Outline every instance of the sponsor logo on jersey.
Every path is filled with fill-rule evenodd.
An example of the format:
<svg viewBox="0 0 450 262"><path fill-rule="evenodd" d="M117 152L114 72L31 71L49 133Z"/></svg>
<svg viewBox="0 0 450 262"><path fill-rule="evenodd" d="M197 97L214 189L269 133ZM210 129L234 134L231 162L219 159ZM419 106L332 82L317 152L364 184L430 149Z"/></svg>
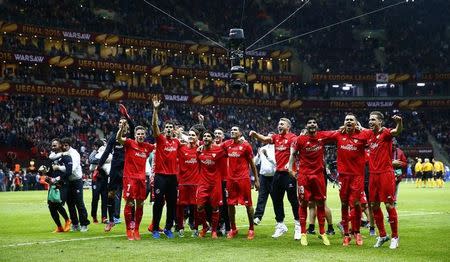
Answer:
<svg viewBox="0 0 450 262"><path fill-rule="evenodd" d="M280 151L284 151L288 149L289 148L284 145L279 145L281 146L275 147L275 150Z"/></svg>
<svg viewBox="0 0 450 262"><path fill-rule="evenodd" d="M316 146L307 147L304 149L308 152L314 152L318 151L322 149L322 146L320 145L314 145Z"/></svg>
<svg viewBox="0 0 450 262"><path fill-rule="evenodd" d="M237 152L233 152L227 155L230 157L231 157L238 158L242 156Z"/></svg>
<svg viewBox="0 0 450 262"><path fill-rule="evenodd" d="M216 162L210 159L204 159L206 160L201 160L201 163L207 165L214 165L215 163Z"/></svg>
<svg viewBox="0 0 450 262"><path fill-rule="evenodd" d="M143 152L137 152L136 151L135 156L142 158L147 158L146 154Z"/></svg>
<svg viewBox="0 0 450 262"><path fill-rule="evenodd" d="M357 151L357 147L356 147L353 145L341 145L340 148L344 150L351 151Z"/></svg>
<svg viewBox="0 0 450 262"><path fill-rule="evenodd" d="M196 164L197 163L197 159L196 158L192 158L190 159L185 161L186 164Z"/></svg>
<svg viewBox="0 0 450 262"><path fill-rule="evenodd" d="M175 147L166 147L165 146L164 151L170 152L173 152L177 150Z"/></svg>

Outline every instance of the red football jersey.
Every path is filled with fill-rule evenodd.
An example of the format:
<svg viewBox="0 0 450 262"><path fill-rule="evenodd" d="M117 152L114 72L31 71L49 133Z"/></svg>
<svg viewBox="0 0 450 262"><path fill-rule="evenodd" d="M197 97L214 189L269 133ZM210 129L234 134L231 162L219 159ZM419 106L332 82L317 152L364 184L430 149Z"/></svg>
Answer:
<svg viewBox="0 0 450 262"><path fill-rule="evenodd" d="M199 178L199 164L197 158L197 145L191 148L186 145L181 145L178 151L179 168L178 183L180 185L194 185L198 184Z"/></svg>
<svg viewBox="0 0 450 262"><path fill-rule="evenodd" d="M126 139L124 145L125 151L124 170L123 175L124 177L142 179L146 179L145 171L147 158L149 157L150 153L154 150L155 146L147 142L139 143L132 139Z"/></svg>
<svg viewBox="0 0 450 262"><path fill-rule="evenodd" d="M237 143L233 141L230 143L225 144L225 148L228 156L229 174L228 178L233 180L246 179L250 178L249 162L253 160L253 151L251 145L247 142Z"/></svg>
<svg viewBox="0 0 450 262"><path fill-rule="evenodd" d="M272 143L274 144L275 150L275 160L277 165L276 167L276 171L287 171L286 166L288 164L290 155L290 148L292 144L296 137L296 135L292 133L287 133L285 134L276 134L272 136Z"/></svg>
<svg viewBox="0 0 450 262"><path fill-rule="evenodd" d="M350 135L346 133L336 132L333 138L337 143L337 168L339 174L356 175L364 176L365 158L365 148L371 135L371 130L363 130L361 131L357 131Z"/></svg>
<svg viewBox="0 0 450 262"><path fill-rule="evenodd" d="M301 175L318 175L323 174L324 170L324 145L332 140L331 139L336 133L336 131L318 131L315 136L305 135L301 135L297 137L292 146L295 150L299 152L299 168L298 173Z"/></svg>
<svg viewBox="0 0 450 262"><path fill-rule="evenodd" d="M392 161L392 143L393 137L391 133L391 129L383 128L381 132L374 134L372 130L372 135L369 141L369 168L370 174L377 174L391 171L393 170Z"/></svg>
<svg viewBox="0 0 450 262"><path fill-rule="evenodd" d="M221 167L220 162L226 155L225 150L221 147L212 147L209 149L204 149L196 155L199 162L200 168L200 180L199 184L214 185L220 184L221 179L222 177L220 167Z"/></svg>
<svg viewBox="0 0 450 262"><path fill-rule="evenodd" d="M228 158L223 158L219 161L221 176L221 180L226 182L229 176L229 162ZM219 147L224 148L231 143L232 143L232 140L226 140L219 145L215 144L213 144L213 147Z"/></svg>
<svg viewBox="0 0 450 262"><path fill-rule="evenodd" d="M178 173L178 158L177 160L178 153L177 153L180 143L178 139L174 138L167 139L165 135L161 134L156 138L155 166L154 173L157 174L170 175L174 175Z"/></svg>

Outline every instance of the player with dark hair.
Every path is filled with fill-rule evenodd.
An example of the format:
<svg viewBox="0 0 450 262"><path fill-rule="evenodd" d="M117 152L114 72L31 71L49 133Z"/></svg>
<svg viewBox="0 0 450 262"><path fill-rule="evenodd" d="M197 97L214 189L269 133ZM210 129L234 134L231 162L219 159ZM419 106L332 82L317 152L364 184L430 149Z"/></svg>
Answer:
<svg viewBox="0 0 450 262"><path fill-rule="evenodd" d="M306 222L308 205L309 201L314 201L317 207L317 217L319 225L319 230L322 241L324 245L331 245L325 233L325 212L326 186L324 174L324 146L337 131L317 131L318 127L317 120L313 117L309 117L306 122L306 134L297 137L291 148L291 153L289 161L289 172L294 178L296 175L293 170L294 166L294 162L297 154L299 159L299 166L297 178L300 205L299 210L299 214L302 234L301 237L301 244L304 246L308 245L306 230Z"/></svg>
<svg viewBox="0 0 450 262"><path fill-rule="evenodd" d="M180 146L180 142L173 134L175 126L173 122L166 122L164 125L164 130L162 134L157 122L159 122L158 113L161 102L155 95L152 100L153 104L152 127L153 135L156 141L156 145L154 174L154 182L155 202L153 206L153 221L152 219L153 230L152 234L155 239L160 239L160 234L158 230L162 214L164 203L165 200L166 204L166 222L164 230L164 234L169 238L173 238L173 233L171 230L175 219L177 196L178 152Z"/></svg>
<svg viewBox="0 0 450 262"><path fill-rule="evenodd" d="M222 190L222 198L223 202L220 208L220 223L221 233L224 235L230 231L231 227L229 215L228 203L227 199L228 197L226 188L229 175L229 164L227 158L223 158L220 162L221 168L222 186L221 184ZM214 131L214 146L221 146L224 141L225 137L225 131L222 127L217 127ZM211 210L209 206L206 207L207 213L207 218L210 219Z"/></svg>
<svg viewBox="0 0 450 262"><path fill-rule="evenodd" d="M298 209L299 207L297 195L297 182L289 173L287 169L290 155L290 148L297 135L290 132L291 127L292 125L290 120L286 118L280 118L278 125L278 134L274 134L273 136L265 136L254 131L250 131L249 136L266 143L274 143L275 149L276 171L274 175L272 192L274 208L277 223L274 234L272 236L273 238L277 238L286 233L288 229L284 223L285 214L283 201L284 195L287 192L288 199L291 205L295 221L294 234L294 240L300 240L301 236Z"/></svg>
<svg viewBox="0 0 450 262"><path fill-rule="evenodd" d="M226 152L223 147L213 146L213 133L210 131L205 131L202 136L203 145L199 151L197 157L200 167L200 178L196 196L197 200L197 211L196 224L198 225L202 224L204 226L198 236L203 238L208 230L206 226L206 216L205 207L208 203L212 208L212 238L217 238L217 229L219 221L219 208L222 204L221 180L220 161L222 158L226 157Z"/></svg>
<svg viewBox="0 0 450 262"><path fill-rule="evenodd" d="M67 201L69 212L73 225L72 229L75 231L79 231L84 232L88 231L88 225L91 223L88 219L88 213L84 203L83 194L83 187L84 183L82 177L83 177L81 165L81 159L80 155L77 150L71 147L72 143L72 139L67 137L61 139L62 149L63 152L70 155L72 159L72 174L69 176L68 181L69 194L68 195ZM77 226L79 222L80 227Z"/></svg>
<svg viewBox="0 0 450 262"><path fill-rule="evenodd" d="M97 172L102 169L111 153L112 155L111 166L107 184L108 196L107 202L108 216L109 221L104 228L105 232L109 232L115 224L120 223L120 212L122 193L124 162L124 147L116 141L117 132L114 132L108 140L105 150L99 161L96 171ZM134 124L129 115L125 107L121 104L119 104L119 110L122 115L119 121L119 126L123 125L123 136L131 137L134 138Z"/></svg>
<svg viewBox="0 0 450 262"><path fill-rule="evenodd" d="M178 193L176 217L177 221L178 233L180 237L184 237L184 210L186 206L190 208L196 205L196 195L199 178L199 164L197 160L197 153L199 133L196 129L191 128L188 133L188 144L180 146L178 150L179 167L178 182ZM198 236L198 225L194 225L194 231L193 236ZM197 212L195 207L194 210L194 220Z"/></svg>
<svg viewBox="0 0 450 262"><path fill-rule="evenodd" d="M403 126L402 118L396 115L391 118L396 122L396 127L392 129L383 127L384 117L382 113L377 111L372 111L369 116L369 127L373 133L369 143L369 166L370 170L369 193L369 201L372 207L373 214L379 233L377 241L373 247L380 247L389 240L385 230L383 213L380 207L380 202L384 202L388 213L392 236L390 248L395 249L399 246L398 227L398 218L396 209L394 204L395 198L395 177L392 158L392 149L393 137L401 133Z"/></svg>
<svg viewBox="0 0 450 262"><path fill-rule="evenodd" d="M231 139L222 145L227 152L229 163L229 174L226 186L228 197L228 212L230 220L231 229L226 237L230 239L233 238L237 235L238 231L236 227L236 210L235 206L239 204L245 205L249 222L248 239L254 239L254 210L252 204L250 172L250 167L255 177L255 187L257 191L259 188L259 178L257 175L256 167L253 161L253 153L251 145L247 142L241 140L242 136L242 133L239 127L233 126L231 129Z"/></svg>
<svg viewBox="0 0 450 262"><path fill-rule="evenodd" d="M123 122L119 127L119 130L116 136L117 141L124 146L125 152L123 182L123 187L124 189L123 196L126 202L124 210L124 216L126 224L126 232L128 240L141 240L139 229L143 214L143 207L146 196L146 180L145 167L147 159L156 146L153 145L144 141L146 134L146 129L141 126L137 126L134 131L135 135L135 139L124 138L123 136L125 129L126 123Z"/></svg>
<svg viewBox="0 0 450 262"><path fill-rule="evenodd" d="M351 217L352 227L352 232L355 237L357 246L363 244L362 236L360 233L362 210L361 205L362 199L365 200L364 183L365 148L371 135L371 130L359 130L358 123L355 114L349 113L345 116L344 125L339 133L337 131L331 139L337 143L337 166L339 176L341 207L342 224L344 233L343 246L348 246L351 240L349 229L349 220ZM349 216L349 206L351 214Z"/></svg>

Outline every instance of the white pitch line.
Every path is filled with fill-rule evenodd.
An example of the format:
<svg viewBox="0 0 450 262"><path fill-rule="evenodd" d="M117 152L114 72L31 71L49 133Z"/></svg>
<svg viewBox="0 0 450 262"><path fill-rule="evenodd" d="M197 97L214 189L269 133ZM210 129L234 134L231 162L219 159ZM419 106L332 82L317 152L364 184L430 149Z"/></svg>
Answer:
<svg viewBox="0 0 450 262"><path fill-rule="evenodd" d="M126 235L122 234L120 235L103 236L91 237L78 238L70 239L66 239L56 240L37 242L32 242L20 243L5 245L2 246L2 248L13 247L26 246L38 244L50 244L66 242L82 241L98 239L114 238L119 237L123 237Z"/></svg>
<svg viewBox="0 0 450 262"><path fill-rule="evenodd" d="M105 239L110 238L125 237L125 234L121 234L119 235L101 236L93 237L89 237L69 239L56 240L37 242L30 242L20 243L5 245L1 246L1 248L15 247L35 245L39 244L40 245L59 243L68 242L82 241L86 241L98 239ZM446 213L444 212L427 212L401 211L400 213L400 217L420 216L429 215L442 215ZM260 224L256 227L274 226L274 224ZM288 225L294 224L293 222L284 223ZM247 226L242 226L243 229ZM406 214L401 214L403 213L408 213Z"/></svg>

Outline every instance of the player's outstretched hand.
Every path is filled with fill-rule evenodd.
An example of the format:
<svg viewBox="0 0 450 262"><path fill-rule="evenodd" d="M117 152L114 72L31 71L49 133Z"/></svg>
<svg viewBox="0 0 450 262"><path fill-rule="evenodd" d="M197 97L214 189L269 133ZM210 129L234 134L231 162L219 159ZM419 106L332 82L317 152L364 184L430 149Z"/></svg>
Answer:
<svg viewBox="0 0 450 262"><path fill-rule="evenodd" d="M255 131L251 130L249 133L249 137L255 137L256 133Z"/></svg>
<svg viewBox="0 0 450 262"><path fill-rule="evenodd" d="M152 98L153 105L155 109L158 109L160 107L161 103L161 100L157 97L159 96L154 95Z"/></svg>
<svg viewBox="0 0 450 262"><path fill-rule="evenodd" d="M198 113L198 120L200 123L204 123L204 115L203 115L200 113Z"/></svg>
<svg viewBox="0 0 450 262"><path fill-rule="evenodd" d="M397 123L398 123L402 121L402 117L397 115L395 115L391 118Z"/></svg>

